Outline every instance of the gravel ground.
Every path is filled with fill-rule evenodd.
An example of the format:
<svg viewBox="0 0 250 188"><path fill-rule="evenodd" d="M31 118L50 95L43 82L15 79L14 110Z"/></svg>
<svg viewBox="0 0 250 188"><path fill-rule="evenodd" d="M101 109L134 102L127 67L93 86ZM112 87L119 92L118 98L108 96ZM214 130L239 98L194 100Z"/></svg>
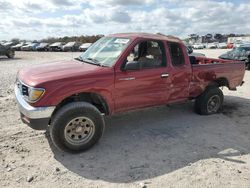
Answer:
<svg viewBox="0 0 250 188"><path fill-rule="evenodd" d="M0 187L116 187L216 187L250 187L250 84L250 71L246 71L244 79L246 83L236 91L229 91L224 87L225 101L223 111L219 114L208 116L201 116L192 112L193 102L181 104L148 109L127 113L106 118L107 127L103 138L95 147L84 153L74 155L57 151L51 143L47 133L43 131L35 131L21 123L14 96L13 87L16 73L20 68L51 61L51 62L78 56L78 53L48 53L18 52L15 59L11 60L1 57L0 62L0 158ZM227 50L196 50L211 57L216 57Z"/></svg>

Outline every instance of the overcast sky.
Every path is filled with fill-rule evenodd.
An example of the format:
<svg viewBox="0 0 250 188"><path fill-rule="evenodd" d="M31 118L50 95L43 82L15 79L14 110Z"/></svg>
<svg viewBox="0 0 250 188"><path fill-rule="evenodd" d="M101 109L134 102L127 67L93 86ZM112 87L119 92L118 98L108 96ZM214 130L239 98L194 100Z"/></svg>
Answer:
<svg viewBox="0 0 250 188"><path fill-rule="evenodd" d="M160 32L165 34L169 34L181 37L187 37L188 34L195 33L201 34L212 33L250 33L250 0L229 0L227 1L219 0L127 0L38 0L0 0L0 40L16 38L25 39L40 39L50 37L81 35L106 34L121 32L149 32L153 33Z"/></svg>

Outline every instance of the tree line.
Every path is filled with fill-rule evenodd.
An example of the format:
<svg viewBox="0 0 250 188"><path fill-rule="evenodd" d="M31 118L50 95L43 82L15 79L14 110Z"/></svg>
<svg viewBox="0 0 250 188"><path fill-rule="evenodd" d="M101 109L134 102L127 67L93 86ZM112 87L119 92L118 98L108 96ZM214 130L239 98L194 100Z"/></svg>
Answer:
<svg viewBox="0 0 250 188"><path fill-rule="evenodd" d="M45 38L47 39L42 39L41 42L53 43L56 42L65 42L63 43L72 42L75 41L73 42L86 43L93 43L105 35L93 35L91 36L66 36L57 38L53 37Z"/></svg>
<svg viewBox="0 0 250 188"><path fill-rule="evenodd" d="M87 35L83 35L81 36L72 36L56 37L50 37L40 40L34 40L31 42L44 42L48 43L61 42L65 43L70 42L88 43L93 43L105 35L93 35L89 36ZM26 40L23 40L17 38L13 38L11 41L15 43L23 42L24 41L26 42Z"/></svg>

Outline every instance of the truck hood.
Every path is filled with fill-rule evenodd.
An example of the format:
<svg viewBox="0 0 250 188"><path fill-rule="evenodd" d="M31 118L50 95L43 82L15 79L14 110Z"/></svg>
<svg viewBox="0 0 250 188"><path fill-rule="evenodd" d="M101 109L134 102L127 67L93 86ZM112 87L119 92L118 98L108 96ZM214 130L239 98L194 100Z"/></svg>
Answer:
<svg viewBox="0 0 250 188"><path fill-rule="evenodd" d="M98 74L98 72L104 69L111 69L107 67L102 67L77 61L78 60L70 60L72 61L57 62L44 64L40 65L36 65L29 68L25 68L20 70L18 74L18 78L27 85L35 87L46 82L70 78L79 76L82 77L92 74Z"/></svg>

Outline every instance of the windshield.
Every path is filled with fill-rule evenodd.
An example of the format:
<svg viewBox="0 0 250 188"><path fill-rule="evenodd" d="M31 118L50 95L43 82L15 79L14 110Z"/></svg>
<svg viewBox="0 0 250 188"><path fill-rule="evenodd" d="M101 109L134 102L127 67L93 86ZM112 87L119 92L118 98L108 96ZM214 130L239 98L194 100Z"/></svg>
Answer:
<svg viewBox="0 0 250 188"><path fill-rule="evenodd" d="M107 37L103 37L96 42L88 48L86 52L80 55L79 59L83 61L88 62L93 64L97 64L103 66L105 66L112 67L120 55L129 43L130 39L126 38Z"/></svg>

